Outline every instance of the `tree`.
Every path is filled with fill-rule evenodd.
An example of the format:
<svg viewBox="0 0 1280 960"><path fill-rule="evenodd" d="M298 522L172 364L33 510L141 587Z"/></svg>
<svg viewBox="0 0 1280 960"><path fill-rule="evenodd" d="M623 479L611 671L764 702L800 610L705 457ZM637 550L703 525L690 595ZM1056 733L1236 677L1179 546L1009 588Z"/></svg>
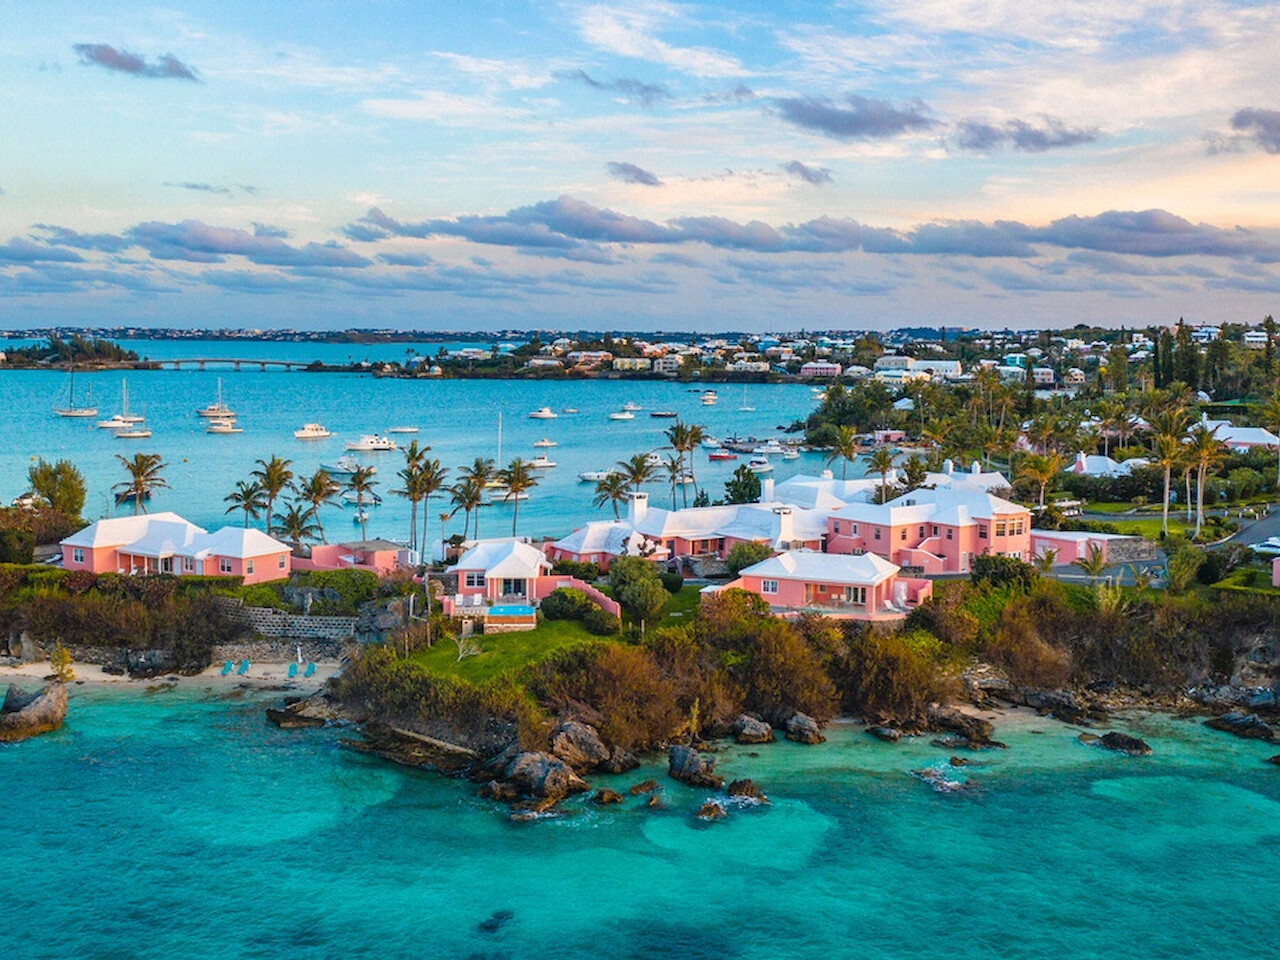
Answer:
<svg viewBox="0 0 1280 960"><path fill-rule="evenodd" d="M1093 581L1097 581L1104 573L1108 564L1104 552L1097 544L1090 544L1089 554L1072 562L1079 567Z"/></svg>
<svg viewBox="0 0 1280 960"><path fill-rule="evenodd" d="M61 640L57 640L53 649L49 655L49 659L52 671L58 682L66 684L74 681L74 673L71 655L63 644Z"/></svg>
<svg viewBox="0 0 1280 960"><path fill-rule="evenodd" d="M1215 468L1227 457L1220 440L1216 436L1217 427L1211 430L1202 424L1197 424L1190 432L1190 441L1186 448L1188 458L1195 468L1197 477L1195 537L1199 536L1203 524L1204 510L1204 484L1210 470Z"/></svg>
<svg viewBox="0 0 1280 960"><path fill-rule="evenodd" d="M642 485L652 479L654 469L648 458L648 454L636 454L626 460L617 462L617 470L625 479L628 485L635 491L639 491Z"/></svg>
<svg viewBox="0 0 1280 960"><path fill-rule="evenodd" d="M847 478L847 466L855 461L860 452L860 446L857 432L854 427L847 425L840 425L836 427L836 432L831 449L824 460L828 465L838 459L842 461L842 480Z"/></svg>
<svg viewBox="0 0 1280 960"><path fill-rule="evenodd" d="M516 536L516 529L519 505L521 495L536 486L538 482L538 477L525 461L517 457L511 461L508 467L498 472L498 477L506 487L513 506L512 536Z"/></svg>
<svg viewBox="0 0 1280 960"><path fill-rule="evenodd" d="M367 530L366 526L367 516L364 510L365 498L372 494L373 488L377 485L377 481L373 479L374 467L360 466L349 477L345 488L356 496L357 515L360 523L362 540L367 540Z"/></svg>
<svg viewBox="0 0 1280 960"><path fill-rule="evenodd" d="M1275 392L1263 405L1260 412L1261 425L1280 435L1280 392ZM1276 486L1280 488L1280 455L1278 455L1277 464L1277 475Z"/></svg>
<svg viewBox="0 0 1280 960"><path fill-rule="evenodd" d="M592 504L599 509L607 503L611 505L616 519L620 517L619 504L627 501L628 496L627 481L625 477L618 473L612 472L596 483Z"/></svg>
<svg viewBox="0 0 1280 960"><path fill-rule="evenodd" d="M1030 454L1023 458L1019 468L1019 476L1037 484L1039 491L1038 502L1039 506L1044 507L1046 490L1048 486L1062 469L1063 465L1063 460L1060 454L1055 453L1051 455Z"/></svg>
<svg viewBox="0 0 1280 960"><path fill-rule="evenodd" d="M429 520L429 512L430 498L445 488L448 472L447 468L442 467L440 460L434 458L423 462L422 467L421 485L423 505L423 528L421 544L425 545L428 538L427 531Z"/></svg>
<svg viewBox="0 0 1280 960"><path fill-rule="evenodd" d="M112 487L118 504L132 499L134 515L145 512L145 502L156 490L169 488L167 481L163 478L162 473L166 466L159 454L150 454L136 453L131 460L117 453L116 458L125 469L128 476L127 480Z"/></svg>
<svg viewBox="0 0 1280 960"><path fill-rule="evenodd" d="M275 515L275 519L280 535L288 539L292 546L295 554L301 553L302 541L318 537L318 527L313 521L314 514L312 508L306 507L300 502L288 503L284 513Z"/></svg>
<svg viewBox="0 0 1280 960"><path fill-rule="evenodd" d="M684 472L682 459L674 455L668 455L664 460L662 466L666 471L671 493L672 510L677 509L676 496L677 485L683 486Z"/></svg>
<svg viewBox="0 0 1280 960"><path fill-rule="evenodd" d="M1164 486L1162 508L1162 536L1168 537L1168 519L1171 490L1172 469L1182 461L1183 450L1179 437L1161 433L1154 437L1153 461L1162 468Z"/></svg>
<svg viewBox="0 0 1280 960"><path fill-rule="evenodd" d="M626 610L633 621L639 621L642 635L645 629L645 624L658 616L669 599L670 595L660 581L655 577L635 581L629 584L619 593L618 600L621 606Z"/></svg>
<svg viewBox="0 0 1280 960"><path fill-rule="evenodd" d="M242 480L237 482L235 489L224 498L224 502L231 504L223 513L231 513L240 509L244 514L244 528L249 528L250 519L257 519L267 505L265 493L259 482Z"/></svg>
<svg viewBox="0 0 1280 960"><path fill-rule="evenodd" d="M731 577L737 577L743 569L773 556L774 551L768 544L752 541L744 541L736 544L730 549L726 557L726 561Z"/></svg>
<svg viewBox="0 0 1280 960"><path fill-rule="evenodd" d="M417 439L404 449L405 465L396 474L401 478L403 486L390 492L404 497L409 500L411 506L409 548L415 550L417 546L417 523L418 505L424 499L423 484L423 466L425 450L419 447Z"/></svg>
<svg viewBox="0 0 1280 960"><path fill-rule="evenodd" d="M273 455L269 461L259 459L255 462L260 466L250 474L257 480L263 492L266 503L266 533L271 536L272 528L272 518L275 500L285 491L293 489L293 472L289 469L292 461Z"/></svg>
<svg viewBox="0 0 1280 960"><path fill-rule="evenodd" d="M482 505L484 498L484 483L477 476L467 473L456 483L450 489L455 510L460 509L464 510L465 521L462 539L466 540L470 525L471 513ZM478 515L476 525L478 537Z"/></svg>
<svg viewBox="0 0 1280 960"><path fill-rule="evenodd" d="M887 475L894 469L895 455L889 447L878 447L869 457L869 469L873 472L879 473L881 477L881 502L887 501Z"/></svg>
<svg viewBox="0 0 1280 960"><path fill-rule="evenodd" d="M739 465L731 477L725 484L725 502L731 504L741 504L758 502L761 494L761 482L759 476L744 465Z"/></svg>
<svg viewBox="0 0 1280 960"><path fill-rule="evenodd" d="M299 499L309 504L322 543L326 542L319 511L321 506L331 503L340 490L340 486L324 469L318 469L298 487L297 492Z"/></svg>
<svg viewBox="0 0 1280 960"><path fill-rule="evenodd" d="M42 458L28 468L28 478L32 491L52 508L70 518L78 518L83 510L86 497L86 486L83 476L70 460L61 459L52 465Z"/></svg>
<svg viewBox="0 0 1280 960"><path fill-rule="evenodd" d="M928 469L924 459L917 454L913 454L903 462L903 473L907 491L918 489L923 485L927 477Z"/></svg>
<svg viewBox="0 0 1280 960"><path fill-rule="evenodd" d="M705 437L704 428L698 425L684 424L678 420L664 432L670 445L676 452L682 467L686 459L688 460L688 473L692 479L694 475L693 462L693 453ZM683 491L685 507L688 505L687 496L687 491ZM695 478L694 485L696 496L697 488ZM673 502L674 500L674 484L673 486ZM681 475L685 472L682 468Z"/></svg>

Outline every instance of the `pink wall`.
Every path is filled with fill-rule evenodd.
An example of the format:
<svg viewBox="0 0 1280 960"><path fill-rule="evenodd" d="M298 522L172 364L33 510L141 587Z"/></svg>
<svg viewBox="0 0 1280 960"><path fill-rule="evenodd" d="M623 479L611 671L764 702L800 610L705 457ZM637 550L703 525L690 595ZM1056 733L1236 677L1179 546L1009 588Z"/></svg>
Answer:
<svg viewBox="0 0 1280 960"><path fill-rule="evenodd" d="M62 546L63 568L67 570L87 570L95 573L116 572L118 563L117 548L110 546L93 548L89 547L79 548L74 548L70 546ZM76 562L73 558L75 549L81 550L83 555L83 562Z"/></svg>
<svg viewBox="0 0 1280 960"><path fill-rule="evenodd" d="M394 572L399 566L395 550L361 552L358 556L360 561L354 564L339 559L354 553L351 549L340 544L312 544L310 558L293 558L292 568L302 571L315 570L360 569L371 571L381 576Z"/></svg>
<svg viewBox="0 0 1280 960"><path fill-rule="evenodd" d="M997 525L988 519L960 526L926 523L891 525L857 522L857 535L850 530L854 522L837 515L828 519L827 553L873 553L901 566L922 566L930 574L968 572L966 558L984 554L1017 555L1024 559L1031 557L1030 512L1022 514L1022 533L997 535ZM923 555L921 551L941 558L941 562ZM986 538L980 536L980 528L985 528Z"/></svg>
<svg viewBox="0 0 1280 960"><path fill-rule="evenodd" d="M885 610L885 605L893 601L896 583L907 584L906 602L910 607L926 601L932 595L933 581L916 578L903 578L892 576L878 584L866 586L866 604L844 603L845 588L839 585L782 579L777 579L778 589L776 593L763 593L761 576L744 575L723 588L740 588L761 596L776 610L795 610L814 608L825 615L843 619L876 620L900 619L904 614Z"/></svg>
<svg viewBox="0 0 1280 960"><path fill-rule="evenodd" d="M1096 545L1105 559L1109 543L1104 539L1094 539L1084 540L1057 538L1050 532L1037 531L1032 538L1032 550L1035 556L1041 556L1046 549L1056 550L1054 564L1068 564L1089 557L1092 546Z"/></svg>
<svg viewBox="0 0 1280 960"><path fill-rule="evenodd" d="M229 558L230 572L221 571L220 557L212 556L200 562L201 569L187 569L182 557L170 557L170 569L165 571L163 560L120 553L117 547L77 548L62 546L63 564L65 570L86 570L96 573L113 573L117 572L147 574L170 572L176 575L200 573L206 576L240 576L246 584L267 582L287 578L292 568L290 553L285 551L252 558L254 572L248 573L249 560ZM84 550L84 561L77 563L73 558L75 549Z"/></svg>
<svg viewBox="0 0 1280 960"><path fill-rule="evenodd" d="M1273 586L1280 587L1280 558L1276 558L1272 563L1272 582Z"/></svg>

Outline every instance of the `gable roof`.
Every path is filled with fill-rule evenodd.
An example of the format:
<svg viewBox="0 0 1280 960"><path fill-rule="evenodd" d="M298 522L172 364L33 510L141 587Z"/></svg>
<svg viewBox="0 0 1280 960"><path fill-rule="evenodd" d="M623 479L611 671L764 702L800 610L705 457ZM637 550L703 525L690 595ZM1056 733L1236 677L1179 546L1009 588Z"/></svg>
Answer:
<svg viewBox="0 0 1280 960"><path fill-rule="evenodd" d="M484 570L486 577L529 578L540 576L552 566L538 548L517 540L490 540L478 543L459 558L455 568L461 570Z"/></svg>
<svg viewBox="0 0 1280 960"><path fill-rule="evenodd" d="M63 540L61 545L73 547L112 547L132 555L155 558L182 556L197 558L216 556L242 559L288 552L290 547L258 530L231 526L224 527L211 534L170 511L156 514L102 519Z"/></svg>
<svg viewBox="0 0 1280 960"><path fill-rule="evenodd" d="M779 554L743 569L739 574L773 579L802 580L808 582L842 585L874 585L897 574L900 567L872 553L858 555L821 553L802 549Z"/></svg>
<svg viewBox="0 0 1280 960"><path fill-rule="evenodd" d="M77 547L115 547L135 541L146 535L151 524L161 522L183 524L197 532L204 533L203 529L189 523L174 512L161 512L160 513L100 519L61 541L62 545Z"/></svg>

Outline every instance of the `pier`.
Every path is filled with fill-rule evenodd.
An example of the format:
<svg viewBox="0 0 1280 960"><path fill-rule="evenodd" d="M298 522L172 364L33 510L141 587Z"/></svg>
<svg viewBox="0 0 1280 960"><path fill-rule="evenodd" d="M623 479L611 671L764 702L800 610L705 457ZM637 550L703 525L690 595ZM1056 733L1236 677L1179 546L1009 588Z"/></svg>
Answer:
<svg viewBox="0 0 1280 960"><path fill-rule="evenodd" d="M245 367L257 366L259 370L264 371L269 367L278 367L288 371L309 366L310 361L258 359L217 358L207 357L155 360L148 360L147 363L160 367L168 367L177 370L185 366L205 370L208 365L227 365L238 371Z"/></svg>

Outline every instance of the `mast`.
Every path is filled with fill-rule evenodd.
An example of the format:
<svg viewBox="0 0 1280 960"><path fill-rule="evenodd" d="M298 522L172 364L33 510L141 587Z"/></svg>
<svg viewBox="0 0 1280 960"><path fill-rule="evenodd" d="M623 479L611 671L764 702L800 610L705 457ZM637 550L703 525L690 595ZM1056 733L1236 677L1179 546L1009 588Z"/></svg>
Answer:
<svg viewBox="0 0 1280 960"><path fill-rule="evenodd" d="M502 414L499 410L498 417L498 427L497 450L497 464L499 468L501 468L502 460Z"/></svg>

